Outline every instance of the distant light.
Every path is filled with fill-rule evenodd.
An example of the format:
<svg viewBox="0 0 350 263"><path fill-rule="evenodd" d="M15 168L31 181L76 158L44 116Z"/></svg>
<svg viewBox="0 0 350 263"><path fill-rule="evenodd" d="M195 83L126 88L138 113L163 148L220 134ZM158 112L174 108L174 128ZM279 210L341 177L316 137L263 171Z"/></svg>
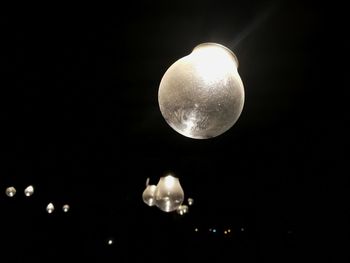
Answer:
<svg viewBox="0 0 350 263"><path fill-rule="evenodd" d="M108 239L107 243L108 245L112 245L114 242L114 240L112 239Z"/></svg>
<svg viewBox="0 0 350 263"><path fill-rule="evenodd" d="M230 233L231 231L231 229L228 229L227 232Z"/></svg>
<svg viewBox="0 0 350 263"><path fill-rule="evenodd" d="M29 196L33 195L34 191L34 187L31 185L30 185L26 188L25 188L24 192L25 196L29 197Z"/></svg>
<svg viewBox="0 0 350 263"><path fill-rule="evenodd" d="M198 228L195 228L195 232L198 232L199 231Z"/></svg>
<svg viewBox="0 0 350 263"><path fill-rule="evenodd" d="M67 204L65 204L65 206L64 204L62 208L63 212L68 212L70 208L71 207Z"/></svg>
<svg viewBox="0 0 350 263"><path fill-rule="evenodd" d="M187 213L188 213L189 209L187 205L181 205L176 209L178 210L176 210L178 214L183 215Z"/></svg>
<svg viewBox="0 0 350 263"><path fill-rule="evenodd" d="M212 232L212 230L213 229L209 228L209 232Z"/></svg>
<svg viewBox="0 0 350 263"><path fill-rule="evenodd" d="M216 229L213 229L213 233L216 233Z"/></svg>
<svg viewBox="0 0 350 263"><path fill-rule="evenodd" d="M246 230L242 227L241 230L242 232Z"/></svg>
<svg viewBox="0 0 350 263"><path fill-rule="evenodd" d="M225 230L224 233L225 234L229 233Z"/></svg>
<svg viewBox="0 0 350 263"><path fill-rule="evenodd" d="M16 194L16 189L15 188L11 186L11 187L6 188L6 191L5 192L7 196L12 197Z"/></svg>
<svg viewBox="0 0 350 263"><path fill-rule="evenodd" d="M192 198L188 198L188 204L189 206L193 205L194 199Z"/></svg>
<svg viewBox="0 0 350 263"><path fill-rule="evenodd" d="M49 203L46 208L47 211L50 215L54 210L55 209L53 204L51 203Z"/></svg>

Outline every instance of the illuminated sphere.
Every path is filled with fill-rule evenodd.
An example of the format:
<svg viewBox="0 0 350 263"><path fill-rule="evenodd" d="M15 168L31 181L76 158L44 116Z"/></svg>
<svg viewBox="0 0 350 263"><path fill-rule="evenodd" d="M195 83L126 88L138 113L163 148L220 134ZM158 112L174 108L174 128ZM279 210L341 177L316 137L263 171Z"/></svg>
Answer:
<svg viewBox="0 0 350 263"><path fill-rule="evenodd" d="M25 196L29 197L29 196L33 195L34 191L34 187L31 185L30 185L26 188L25 188L24 192Z"/></svg>
<svg viewBox="0 0 350 263"><path fill-rule="evenodd" d="M51 203L49 203L46 208L47 213L51 214L52 212L53 214L54 209L55 209L53 204Z"/></svg>
<svg viewBox="0 0 350 263"><path fill-rule="evenodd" d="M15 188L11 186L11 187L6 188L5 192L8 197L13 197L16 193L16 189Z"/></svg>
<svg viewBox="0 0 350 263"><path fill-rule="evenodd" d="M233 126L238 119L242 111L244 102L244 89L243 84L237 70L238 66L238 60L232 51L222 45L214 43L204 43L195 47L192 53L180 59L171 65L164 75L161 81L158 93L158 99L160 110L167 123L176 131L184 136L196 139L206 139L215 137L225 132Z"/></svg>
<svg viewBox="0 0 350 263"><path fill-rule="evenodd" d="M70 207L68 204L65 204L65 206L64 204L62 208L63 212L65 212L65 213L69 211Z"/></svg>

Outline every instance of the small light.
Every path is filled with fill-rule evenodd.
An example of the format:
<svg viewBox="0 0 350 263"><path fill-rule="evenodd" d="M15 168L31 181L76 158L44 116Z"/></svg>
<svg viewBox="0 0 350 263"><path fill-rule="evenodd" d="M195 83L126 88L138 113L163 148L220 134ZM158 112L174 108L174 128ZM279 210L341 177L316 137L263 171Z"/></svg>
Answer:
<svg viewBox="0 0 350 263"><path fill-rule="evenodd" d="M224 234L226 235L228 233L225 229Z"/></svg>
<svg viewBox="0 0 350 263"><path fill-rule="evenodd" d="M107 243L108 245L112 245L114 243L113 239L108 239Z"/></svg>
<svg viewBox="0 0 350 263"><path fill-rule="evenodd" d="M25 188L24 192L25 196L29 197L29 196L33 195L34 191L34 187L31 185L30 185L26 188Z"/></svg>
<svg viewBox="0 0 350 263"><path fill-rule="evenodd" d="M6 188L6 192L5 190L7 196L9 197L13 197L16 193L16 189L15 188L11 186L11 187Z"/></svg>
<svg viewBox="0 0 350 263"><path fill-rule="evenodd" d="M216 233L216 229L213 229L213 233Z"/></svg>
<svg viewBox="0 0 350 263"><path fill-rule="evenodd" d="M53 204L51 203L49 203L46 208L47 211L50 215L54 210L55 209Z"/></svg>
<svg viewBox="0 0 350 263"><path fill-rule="evenodd" d="M193 205L194 199L192 198L188 198L188 204L189 206Z"/></svg>
<svg viewBox="0 0 350 263"><path fill-rule="evenodd" d="M231 229L228 229L227 232L230 233L231 231Z"/></svg>
<svg viewBox="0 0 350 263"><path fill-rule="evenodd" d="M176 209L178 210L176 210L178 214L183 215L187 213L188 213L188 206L186 205L181 205Z"/></svg>
<svg viewBox="0 0 350 263"><path fill-rule="evenodd" d="M198 232L199 231L198 228L195 228L195 232Z"/></svg>
<svg viewBox="0 0 350 263"><path fill-rule="evenodd" d="M242 232L246 230L242 227L241 230Z"/></svg>
<svg viewBox="0 0 350 263"><path fill-rule="evenodd" d="M212 232L212 230L213 229L209 228L209 232Z"/></svg>
<svg viewBox="0 0 350 263"><path fill-rule="evenodd" d="M65 204L65 206L64 204L62 208L63 212L65 212L65 213L69 211L70 207L68 204Z"/></svg>

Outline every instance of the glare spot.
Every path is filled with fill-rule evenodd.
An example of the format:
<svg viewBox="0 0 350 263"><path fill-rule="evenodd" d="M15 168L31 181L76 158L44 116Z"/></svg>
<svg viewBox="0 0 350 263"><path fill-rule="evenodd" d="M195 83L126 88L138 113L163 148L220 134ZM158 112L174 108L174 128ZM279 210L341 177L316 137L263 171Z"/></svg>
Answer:
<svg viewBox="0 0 350 263"><path fill-rule="evenodd" d="M225 229L224 234L226 235L228 233Z"/></svg>
<svg viewBox="0 0 350 263"><path fill-rule="evenodd" d="M195 228L195 232L198 232L199 231L198 228Z"/></svg>
<svg viewBox="0 0 350 263"><path fill-rule="evenodd" d="M242 227L241 230L242 232L246 230Z"/></svg>
<svg viewBox="0 0 350 263"><path fill-rule="evenodd" d="M194 199L192 198L188 198L188 204L189 206L193 205Z"/></svg>
<svg viewBox="0 0 350 263"><path fill-rule="evenodd" d="M112 245L114 242L114 240L112 239L108 239L107 243L108 245Z"/></svg>
<svg viewBox="0 0 350 263"><path fill-rule="evenodd" d="M227 232L230 233L231 231L231 229L228 229Z"/></svg>
<svg viewBox="0 0 350 263"><path fill-rule="evenodd" d="M213 233L216 233L216 229L213 229Z"/></svg>
<svg viewBox="0 0 350 263"><path fill-rule="evenodd" d="M171 188L175 185L176 181L176 178L171 175L167 175L164 179L165 187L169 189L170 188Z"/></svg>

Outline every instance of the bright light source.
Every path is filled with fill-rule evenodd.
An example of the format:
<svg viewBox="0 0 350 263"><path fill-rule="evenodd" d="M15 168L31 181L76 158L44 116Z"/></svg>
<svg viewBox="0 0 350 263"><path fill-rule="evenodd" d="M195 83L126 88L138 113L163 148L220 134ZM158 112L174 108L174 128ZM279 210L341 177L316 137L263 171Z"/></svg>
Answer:
<svg viewBox="0 0 350 263"><path fill-rule="evenodd" d="M5 192L8 197L13 197L16 193L16 189L15 188L11 186L11 187L6 188Z"/></svg>
<svg viewBox="0 0 350 263"><path fill-rule="evenodd" d="M49 203L46 208L46 210L50 215L54 210L55 209L53 204L51 203Z"/></svg>
<svg viewBox="0 0 350 263"><path fill-rule="evenodd" d="M197 46L193 49L192 53L178 60L170 66L163 76L159 87L158 96L158 100L161 113L168 124L177 132L187 137L198 139L206 139L215 137L225 132L233 126L238 119L242 111L244 102L244 89L242 81L237 71L238 65L238 60L232 51L222 45L214 43L204 43Z"/></svg>
<svg viewBox="0 0 350 263"><path fill-rule="evenodd" d="M65 206L64 204L62 208L63 212L68 212L70 208L71 207L67 204L65 204Z"/></svg>
<svg viewBox="0 0 350 263"><path fill-rule="evenodd" d="M34 191L34 187L31 185L30 185L26 188L25 188L24 192L25 196L29 197L29 196L33 195Z"/></svg>

